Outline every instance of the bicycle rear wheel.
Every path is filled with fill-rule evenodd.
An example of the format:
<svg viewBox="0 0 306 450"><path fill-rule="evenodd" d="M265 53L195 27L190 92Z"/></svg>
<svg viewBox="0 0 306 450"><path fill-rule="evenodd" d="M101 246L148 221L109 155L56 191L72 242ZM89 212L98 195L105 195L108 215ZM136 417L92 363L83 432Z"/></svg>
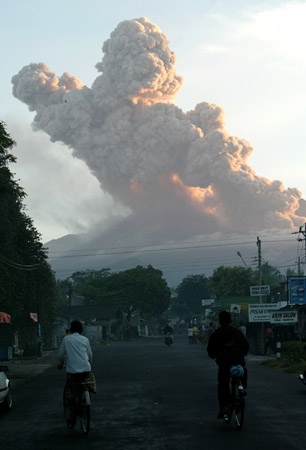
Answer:
<svg viewBox="0 0 306 450"><path fill-rule="evenodd" d="M81 407L80 416L81 427L84 433L84 434L88 434L90 429L90 404L89 393L86 389L86 391L83 391Z"/></svg>

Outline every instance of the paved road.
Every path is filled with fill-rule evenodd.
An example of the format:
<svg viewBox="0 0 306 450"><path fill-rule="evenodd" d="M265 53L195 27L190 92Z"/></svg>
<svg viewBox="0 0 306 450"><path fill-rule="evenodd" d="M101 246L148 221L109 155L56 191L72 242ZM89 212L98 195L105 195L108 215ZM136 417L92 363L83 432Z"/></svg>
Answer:
<svg viewBox="0 0 306 450"><path fill-rule="evenodd" d="M248 364L250 373L245 426L241 432L217 419L216 380L217 368L214 362L208 358L204 347L189 345L183 336L175 337L175 345L170 348L163 345L162 338L151 338L94 347L95 360L94 365L98 388L97 395L93 397L92 414L92 428L89 436L83 436L79 427L73 431L66 429L63 419L61 402L64 373L56 370L56 360L51 361L53 366L25 383L15 386L14 392L15 406L11 413L0 416L0 441L3 448L17 450L71 449L128 450L202 450L206 449L281 450L305 450L306 388L294 377L260 365L256 358L250 357Z"/></svg>

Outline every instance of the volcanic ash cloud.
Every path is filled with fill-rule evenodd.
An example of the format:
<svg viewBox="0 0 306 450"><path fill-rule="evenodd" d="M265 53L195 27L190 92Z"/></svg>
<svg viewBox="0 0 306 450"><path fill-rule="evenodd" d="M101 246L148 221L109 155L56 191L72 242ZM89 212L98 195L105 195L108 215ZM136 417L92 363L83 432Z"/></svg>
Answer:
<svg viewBox="0 0 306 450"><path fill-rule="evenodd" d="M175 54L170 50L167 36L154 24L145 18L120 22L103 46L103 59L96 66L100 74L89 89L80 80L67 73L58 78L44 63L26 65L12 79L14 96L28 105L31 111L36 111L33 129L45 131L53 141L61 141L73 149L74 156L83 160L98 179L103 189L108 191L115 201L130 208L129 226L139 222L145 228L158 230L161 236L176 232L178 237L218 231L244 231L298 226L305 217L300 216L301 193L295 188L285 189L281 181L272 181L257 175L247 163L253 149L246 140L231 136L227 133L224 123L224 112L219 106L203 102L198 104L193 111L184 112L172 103L182 84L182 77L175 72Z"/></svg>

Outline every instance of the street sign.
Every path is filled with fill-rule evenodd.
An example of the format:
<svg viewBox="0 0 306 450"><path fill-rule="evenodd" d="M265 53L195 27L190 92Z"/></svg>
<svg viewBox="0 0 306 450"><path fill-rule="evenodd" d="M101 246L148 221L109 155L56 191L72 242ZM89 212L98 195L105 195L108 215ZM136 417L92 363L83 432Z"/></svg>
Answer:
<svg viewBox="0 0 306 450"><path fill-rule="evenodd" d="M271 317L270 322L273 323L278 323L282 324L291 323L296 323L298 320L298 315L297 311L293 310L289 310L287 311L283 311L271 312Z"/></svg>
<svg viewBox="0 0 306 450"><path fill-rule="evenodd" d="M269 295L270 293L270 285L264 285L260 286L251 286L250 289L250 295L252 296Z"/></svg>
<svg viewBox="0 0 306 450"><path fill-rule="evenodd" d="M202 299L201 302L202 302L202 306L208 306L215 302L215 299Z"/></svg>
<svg viewBox="0 0 306 450"><path fill-rule="evenodd" d="M306 304L306 278L304 277L298 277L296 278L290 278L288 279L289 299L289 304L297 304L301 305L302 304Z"/></svg>
<svg viewBox="0 0 306 450"><path fill-rule="evenodd" d="M219 302L215 302L211 304L211 306L212 308L217 307L223 306L223 302L221 301L217 301Z"/></svg>
<svg viewBox="0 0 306 450"><path fill-rule="evenodd" d="M231 304L230 309L230 313L239 314L241 311L241 304Z"/></svg>
<svg viewBox="0 0 306 450"><path fill-rule="evenodd" d="M276 310L280 307L276 304L249 304L248 313L249 311L249 322L270 322L271 311L272 312Z"/></svg>

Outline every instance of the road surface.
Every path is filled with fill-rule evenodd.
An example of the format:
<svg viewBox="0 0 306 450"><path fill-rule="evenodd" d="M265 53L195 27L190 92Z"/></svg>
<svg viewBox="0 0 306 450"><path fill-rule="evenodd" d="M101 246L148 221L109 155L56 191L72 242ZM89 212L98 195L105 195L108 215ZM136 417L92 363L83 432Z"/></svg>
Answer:
<svg viewBox="0 0 306 450"><path fill-rule="evenodd" d="M67 429L63 420L62 405L62 392L65 374L56 368L57 360L53 359L53 366L25 383L17 385L14 390L14 409L8 414L0 414L0 436L1 448L16 450L72 449L127 450L190 450L223 449L264 450L305 450L306 388L294 376L281 373L259 364L258 358L248 357L249 384L246 408L245 426L241 431L215 418L218 413L216 387L217 365L206 355L206 348L200 345L190 345L185 336L175 336L175 345L169 348L164 345L162 338L147 338L105 345L94 346L94 362L93 369L96 375L98 391L92 400L92 428L88 436L83 435L78 424L73 431Z"/></svg>

